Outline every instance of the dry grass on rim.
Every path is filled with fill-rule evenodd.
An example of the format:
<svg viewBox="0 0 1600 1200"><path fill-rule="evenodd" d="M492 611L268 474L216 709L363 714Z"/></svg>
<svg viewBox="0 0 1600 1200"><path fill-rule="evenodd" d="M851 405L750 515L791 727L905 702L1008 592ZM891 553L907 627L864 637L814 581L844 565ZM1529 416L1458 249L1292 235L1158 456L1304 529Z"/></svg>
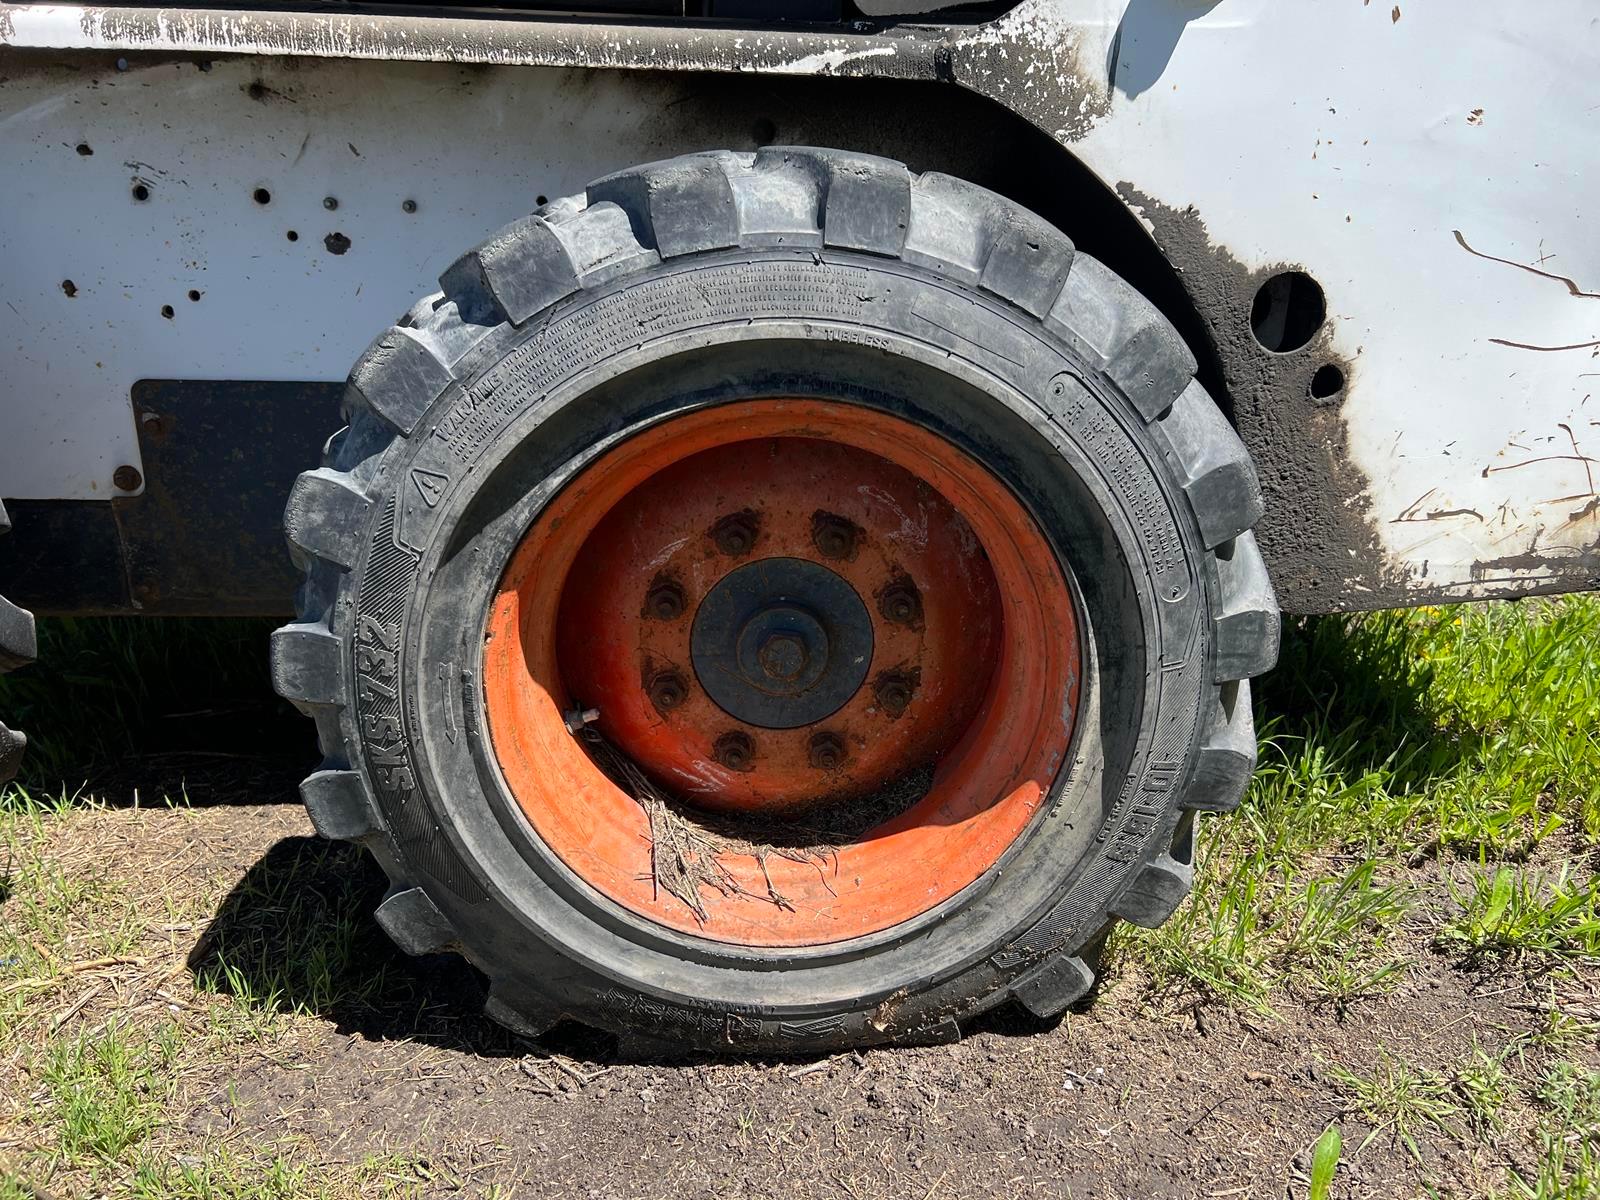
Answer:
<svg viewBox="0 0 1600 1200"><path fill-rule="evenodd" d="M775 888L765 865L772 856L816 867L825 887L837 867L837 849L858 840L866 831L902 813L927 794L934 773L931 766L907 772L866 797L825 798L813 806L784 820L758 816L709 814L659 787L629 758L592 728L584 729L581 740L604 773L638 803L648 818L651 841L651 871L654 885L687 906L702 925L709 919L704 897L707 889L726 897L752 897L790 911L790 901ZM743 887L722 860L731 857L750 857L758 863L766 883L765 893L754 893Z"/></svg>

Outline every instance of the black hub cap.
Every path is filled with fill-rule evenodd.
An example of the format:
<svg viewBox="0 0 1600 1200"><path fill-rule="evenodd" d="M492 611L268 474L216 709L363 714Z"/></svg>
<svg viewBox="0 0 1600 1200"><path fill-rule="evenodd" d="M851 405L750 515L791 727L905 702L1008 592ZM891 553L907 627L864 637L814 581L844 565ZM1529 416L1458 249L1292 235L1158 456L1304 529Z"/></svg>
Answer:
<svg viewBox="0 0 1600 1200"><path fill-rule="evenodd" d="M794 728L822 720L843 706L862 686L871 664L874 631L868 609L854 589L835 572L807 560L780 557L760 560L731 571L704 597L693 622L691 649L694 668L706 693L735 720L768 728Z"/></svg>

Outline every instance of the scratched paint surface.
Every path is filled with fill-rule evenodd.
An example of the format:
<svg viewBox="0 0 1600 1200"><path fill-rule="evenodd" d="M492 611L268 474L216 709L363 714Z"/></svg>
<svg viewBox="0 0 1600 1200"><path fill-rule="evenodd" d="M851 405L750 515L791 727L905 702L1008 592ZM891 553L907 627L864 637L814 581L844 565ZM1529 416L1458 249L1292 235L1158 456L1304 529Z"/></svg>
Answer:
<svg viewBox="0 0 1600 1200"><path fill-rule="evenodd" d="M1592 134L1600 99L1600 15L1582 0L1511 6L1493 2L1293 5L1275 1L1074 3L1068 6L1096 36L1116 76L1109 113L1071 147L1106 179L1127 180L1171 209L1196 208L1213 240L1250 269L1301 264L1326 288L1333 353L1352 366L1340 405L1351 457L1367 478L1364 506L1391 569L1415 588L1470 596L1525 590L1531 585L1600 586L1600 240L1585 212L1600 185L1600 143Z"/></svg>
<svg viewBox="0 0 1600 1200"><path fill-rule="evenodd" d="M134 451L126 385L140 376L336 378L364 340L461 248L529 205L530 191L560 194L667 141L623 76L531 71L489 85L495 99L454 84L457 67L339 66L339 56L949 78L1012 108L1065 143L1107 182L1200 215L1216 247L1254 272L1289 263L1311 271L1328 294L1327 352L1348 368L1336 408L1364 488L1346 500L1373 529L1386 574L1430 594L1482 595L1593 584L1600 575L1600 412L1591 397L1600 374L1600 245L1583 214L1600 181L1600 146L1590 127L1600 104L1600 20L1583 0L1514 7L1495 2L1289 5L1271 0L1030 0L983 28L881 35L749 34L554 23L157 12L0 5L0 44L320 55L322 60L218 62L204 81L191 64L110 73L13 70L0 93L0 151L26 195L0 228L0 253L15 264L0 339L20 431L0 449L8 490L31 496L106 496L112 468ZM252 102L242 89L260 73L293 75L295 102ZM282 201L240 207L240 190L291 177ZM435 191L424 222L401 212L403 194L426 181ZM384 166L349 183L347 143ZM321 210L317 180L340 179L340 211ZM228 72L241 101L213 105L215 72ZM62 150L83 137L107 140L90 158ZM148 179L149 202L125 203L136 178ZM177 316L164 319L151 291L170 292ZM335 231L354 239L344 256L323 243ZM301 232L299 253L285 255L285 228Z"/></svg>

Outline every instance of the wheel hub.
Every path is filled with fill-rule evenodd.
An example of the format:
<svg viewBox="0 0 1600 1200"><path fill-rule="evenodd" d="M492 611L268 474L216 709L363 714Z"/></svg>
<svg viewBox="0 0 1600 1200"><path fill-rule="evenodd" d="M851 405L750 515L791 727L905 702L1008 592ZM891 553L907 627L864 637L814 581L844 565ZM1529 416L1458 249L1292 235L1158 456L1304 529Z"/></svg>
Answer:
<svg viewBox="0 0 1600 1200"><path fill-rule="evenodd" d="M692 662L699 681L713 701L733 719L766 728L791 729L817 722L835 713L859 690L868 673L874 646L872 622L866 604L842 577L822 565L795 558L763 558L732 571L710 590L695 615L691 640Z"/></svg>
<svg viewBox="0 0 1600 1200"><path fill-rule="evenodd" d="M811 945L859 937L926 911L981 878L1035 815L1067 752L1079 675L1075 603L1053 552L1019 502L980 465L931 431L872 409L824 401L775 399L732 403L673 418L622 442L560 492L518 547L486 625L484 700L498 758L516 800L544 843L583 881L624 906L682 932L754 945ZM662 862L716 856L704 908L687 905L659 880ZM569 731L573 710L586 714L585 735ZM794 850L751 850L776 838ZM704 821L699 834L674 823Z"/></svg>

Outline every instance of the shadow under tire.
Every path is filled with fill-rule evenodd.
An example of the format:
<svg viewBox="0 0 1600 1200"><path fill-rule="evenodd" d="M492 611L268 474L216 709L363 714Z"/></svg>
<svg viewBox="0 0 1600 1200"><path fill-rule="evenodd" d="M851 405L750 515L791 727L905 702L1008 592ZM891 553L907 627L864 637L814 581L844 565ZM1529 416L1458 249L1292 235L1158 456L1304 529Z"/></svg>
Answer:
<svg viewBox="0 0 1600 1200"><path fill-rule="evenodd" d="M0 596L0 673L7 673L34 661L37 653L35 625L32 614ZM16 776L27 745L27 736L0 723L0 784L9 781ZM11 522L0 504L0 534L9 531Z"/></svg>
<svg viewBox="0 0 1600 1200"><path fill-rule="evenodd" d="M1255 765L1248 680L1276 661L1278 606L1250 530L1261 514L1260 488L1244 446L1196 379L1193 355L1147 300L1031 212L963 181L844 151L776 148L690 156L617 173L506 227L463 258L355 364L346 393L347 425L293 488L284 520L292 552L307 572L295 621L273 636L275 685L317 723L324 761L302 790L318 832L367 845L392 880L376 919L408 953L461 952L490 978L489 1015L530 1037L563 1018L705 1049L810 1052L858 1044L950 1040L974 1016L1008 999L1048 1018L1085 994L1109 923L1160 924L1189 891L1195 813L1235 807ZM712 602L742 613L772 681L836 671L828 646L871 644L826 713L778 711L706 682L710 671L759 672L736 637L711 645L689 619ZM800 852L777 834L716 840L717 821L790 819L793 796L844 810L886 782L886 745L927 773L923 790L877 824ZM655 867L667 825L701 803L716 810L686 856L724 872L683 886ZM969 574L976 607L953 600L940 563ZM977 683L949 629L976 627ZM727 598L752 562L769 592ZM895 526L882 514L909 506L938 519ZM1018 764L998 787L985 759ZM827 486L866 471L873 486ZM993 742L1020 724L1038 736ZM826 596L861 597L837 612Z"/></svg>

